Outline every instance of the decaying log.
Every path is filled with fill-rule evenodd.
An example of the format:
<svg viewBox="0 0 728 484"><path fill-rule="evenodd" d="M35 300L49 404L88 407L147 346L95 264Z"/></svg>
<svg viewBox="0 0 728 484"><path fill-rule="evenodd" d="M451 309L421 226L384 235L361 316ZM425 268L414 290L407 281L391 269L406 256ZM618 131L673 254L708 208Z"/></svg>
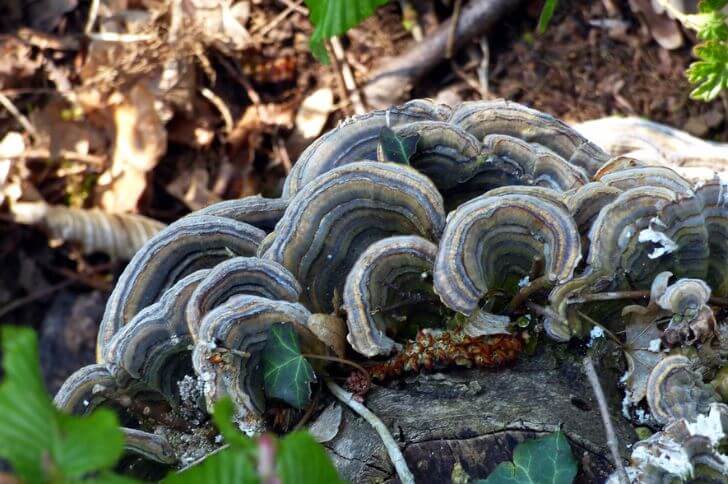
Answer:
<svg viewBox="0 0 728 484"><path fill-rule="evenodd" d="M614 156L623 155L632 156L648 163L668 165L683 175L693 179L712 178L714 171L721 172L728 170L728 143L719 143L706 141L666 125L635 117L607 117L572 125L576 130Z"/></svg>
<svg viewBox="0 0 728 484"><path fill-rule="evenodd" d="M613 469L600 414L591 387L583 373L580 358L564 359L558 347L548 347L535 356L523 357L514 367L492 371L482 370L463 370L417 376L374 389L366 397L366 405L383 420L402 447L405 458L417 482L450 482L454 466L458 463L471 478L485 478L499 463L512 459L512 451L518 443L562 428L570 441L574 455L581 467L576 482L603 482ZM340 432L333 440L325 444L342 476L352 482L395 482L395 473L378 436L368 424L346 408ZM612 419L623 456L627 455L626 445L636 441L632 428L620 413L620 396L615 384L620 370L602 365L598 370L609 402Z"/></svg>

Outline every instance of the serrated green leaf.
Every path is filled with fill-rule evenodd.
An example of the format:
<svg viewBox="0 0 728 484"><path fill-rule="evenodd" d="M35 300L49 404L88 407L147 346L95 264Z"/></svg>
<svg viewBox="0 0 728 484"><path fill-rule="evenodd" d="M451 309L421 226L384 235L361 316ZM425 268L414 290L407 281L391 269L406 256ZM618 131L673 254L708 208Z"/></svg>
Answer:
<svg viewBox="0 0 728 484"><path fill-rule="evenodd" d="M287 435L279 442L277 456L277 472L283 484L295 483L306 484L329 483L343 483L331 461L322 446L315 441L311 435L306 432L295 432Z"/></svg>
<svg viewBox="0 0 728 484"><path fill-rule="evenodd" d="M243 450L251 452L255 451L255 445L252 439L251 439L238 430L233 423L233 417L235 409L232 399L228 398L223 398L215 404L213 415L213 419L217 427L224 439L226 443Z"/></svg>
<svg viewBox="0 0 728 484"><path fill-rule="evenodd" d="M719 12L712 12L710 13L702 14L702 20L697 35L699 39L704 40L724 41L728 40L728 24L726 24L726 16Z"/></svg>
<svg viewBox="0 0 728 484"><path fill-rule="evenodd" d="M325 64L328 64L328 56L324 47L324 40L340 35L357 25L372 14L380 6L385 4L390 0L304 0L309 10L309 17L315 28L310 41L311 50L314 57Z"/></svg>
<svg viewBox="0 0 728 484"><path fill-rule="evenodd" d="M0 457L7 459L25 482L71 481L82 478L87 473L107 469L114 465L123 452L123 437L116 417L111 411L98 411L88 417L74 417L61 414L53 405L44 387L40 371L37 338L32 330L20 328L5 327L0 329L2 340L3 364L5 379L0 386Z"/></svg>
<svg viewBox="0 0 728 484"><path fill-rule="evenodd" d="M302 356L299 343L298 336L290 323L279 323L271 326L268 332L267 340L263 352L262 360L264 375L264 386L267 397L281 400L296 408L302 408L309 403L311 396L310 384L315 380L315 374L309 362Z"/></svg>
<svg viewBox="0 0 728 484"><path fill-rule="evenodd" d="M701 60L692 64L686 72L687 77L689 81L697 86L690 94L691 98L705 101L709 101L717 97L721 91L728 88L728 42L708 41L695 47L694 54Z"/></svg>
<svg viewBox="0 0 728 484"><path fill-rule="evenodd" d="M227 484L252 484L260 482L254 465L247 457L244 451L237 448L230 447L211 455L198 464L184 471L170 474L162 482L166 484L197 484L204 483Z"/></svg>
<svg viewBox="0 0 728 484"><path fill-rule="evenodd" d="M484 480L476 481L481 484L572 484L577 472L577 464L573 457L568 441L563 433L559 431L544 437L527 441L520 444L515 449L513 462L502 463Z"/></svg>
<svg viewBox="0 0 728 484"><path fill-rule="evenodd" d="M707 13L719 11L723 9L728 4L728 0L701 0L698 5L700 13Z"/></svg>
<svg viewBox="0 0 728 484"><path fill-rule="evenodd" d="M398 135L389 127L385 127L380 131L379 140L383 149L384 155L387 161L409 165L411 157L415 154L420 137L420 135L416 134L406 137L402 137Z"/></svg>
<svg viewBox="0 0 728 484"><path fill-rule="evenodd" d="M538 26L538 30L539 34L543 34L546 30L552 18L558 3L558 0L546 0L542 9L539 19Z"/></svg>

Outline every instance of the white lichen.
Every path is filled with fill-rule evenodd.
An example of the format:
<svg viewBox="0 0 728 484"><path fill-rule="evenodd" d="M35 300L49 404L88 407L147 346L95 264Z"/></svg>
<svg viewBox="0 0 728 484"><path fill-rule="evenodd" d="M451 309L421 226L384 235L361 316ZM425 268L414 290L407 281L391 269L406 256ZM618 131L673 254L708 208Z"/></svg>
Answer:
<svg viewBox="0 0 728 484"><path fill-rule="evenodd" d="M655 259L667 254L671 253L678 249L678 246L675 242L662 232L657 231L650 227L651 228L644 229L639 233L638 240L641 243L651 242L657 245L648 256L651 259Z"/></svg>
<svg viewBox="0 0 728 484"><path fill-rule="evenodd" d="M588 347L592 347L594 343L595 343L597 339L604 337L605 334L604 329L598 326L594 326L591 330L590 334L590 338L587 344Z"/></svg>
<svg viewBox="0 0 728 484"><path fill-rule="evenodd" d="M655 338L649 342L648 349L649 351L657 353L660 352L661 342L660 338Z"/></svg>

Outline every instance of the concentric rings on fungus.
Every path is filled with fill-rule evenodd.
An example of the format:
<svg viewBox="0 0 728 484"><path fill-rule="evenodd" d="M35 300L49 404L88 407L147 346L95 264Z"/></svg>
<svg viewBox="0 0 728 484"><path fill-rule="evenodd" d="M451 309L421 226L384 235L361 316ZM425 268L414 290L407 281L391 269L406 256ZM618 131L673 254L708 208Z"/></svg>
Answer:
<svg viewBox="0 0 728 484"><path fill-rule="evenodd" d="M236 257L222 262L210 270L188 298L185 311L187 325L191 334L196 337L202 317L208 312L234 295L241 294L255 295L274 300L297 302L301 289L300 285L289 271L280 265L272 261L255 257Z"/></svg>
<svg viewBox="0 0 728 484"><path fill-rule="evenodd" d="M103 363L108 343L115 333L126 324L142 309L158 300L164 291L185 276L201 269L209 268L230 257L255 255L258 246L265 235L263 231L250 225L230 219L203 215L185 217L167 227L150 240L131 260L120 277L109 299L100 325L97 343L97 359Z"/></svg>
<svg viewBox="0 0 728 484"><path fill-rule="evenodd" d="M277 323L291 323L299 336L302 353L326 354L325 345L307 328L311 313L300 304L248 295L237 295L207 313L202 320L192 357L194 369L204 383L204 394L209 411L220 398L227 395L231 397L241 417L248 417L254 420L265 410L260 354L265 344L270 326Z"/></svg>
<svg viewBox="0 0 728 484"><path fill-rule="evenodd" d="M538 257L543 257L546 279L552 283L564 282L570 279L581 258L579 234L575 223L563 205L535 196L516 193L497 196L484 195L462 205L448 216L447 224L440 242L434 270L434 286L436 292L447 306L469 316L478 306L480 300L488 290L498 288L514 293L520 280L530 274L534 261Z"/></svg>
<svg viewBox="0 0 728 484"><path fill-rule="evenodd" d="M347 340L356 351L369 357L388 354L401 346L387 335L387 330L401 326L403 322L393 311L411 299L406 318L420 317L431 325L439 323L442 318L437 316L439 301L433 291L431 279L437 246L429 241L417 236L399 236L383 239L371 245L359 258L347 276L343 297L349 331Z"/></svg>
<svg viewBox="0 0 728 484"><path fill-rule="evenodd" d="M458 126L479 139L484 139L486 135L499 134L512 136L547 148L568 162L584 169L588 175L592 175L611 157L596 145L590 142L576 131L561 121L547 114L531 109L519 104L500 99L493 101L471 101L462 103L454 109L448 122Z"/></svg>
<svg viewBox="0 0 728 484"><path fill-rule="evenodd" d="M409 167L392 163L360 162L339 167L315 179L293 198L282 219L276 227L276 236L263 257L279 263L288 269L302 285L301 303L314 312L331 313L340 306L346 276L358 258L367 247L378 240L395 235L419 235L429 240L438 240L443 228L445 216L442 198L434 185L428 178Z"/></svg>
<svg viewBox="0 0 728 484"><path fill-rule="evenodd" d="M199 270L185 277L168 289L157 302L143 309L127 324L120 329L110 341L105 357L113 374L120 380L122 372L135 381L142 381L148 388L161 392L171 403L179 400L177 384L185 375L192 373L190 354L189 348L193 341L185 317L185 308L188 300L193 292L208 274L210 270Z"/></svg>
<svg viewBox="0 0 728 484"><path fill-rule="evenodd" d="M266 198L259 196L250 196L239 199L229 200L216 203L195 212L190 216L207 215L228 218L250 224L267 232L271 232L283 214L288 203L287 200L279 198Z"/></svg>
<svg viewBox="0 0 728 484"><path fill-rule="evenodd" d="M376 160L380 133L383 127L393 128L400 125L420 121L444 121L450 114L450 107L435 104L427 100L414 100L402 105L383 110L374 111L345 120L339 126L323 135L311 144L299 157L286 179L283 190L283 198L292 197L306 185L317 177L337 167L363 160Z"/></svg>

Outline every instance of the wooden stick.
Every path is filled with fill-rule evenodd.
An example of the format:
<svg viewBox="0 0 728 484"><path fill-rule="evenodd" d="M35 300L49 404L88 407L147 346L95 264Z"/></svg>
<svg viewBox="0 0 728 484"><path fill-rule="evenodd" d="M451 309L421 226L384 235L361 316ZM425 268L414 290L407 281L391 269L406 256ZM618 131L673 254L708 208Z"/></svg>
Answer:
<svg viewBox="0 0 728 484"><path fill-rule="evenodd" d="M458 24L460 20L462 8L462 0L455 0L455 2L452 17L448 34L448 39L446 51L446 59L452 59L455 52L455 43L457 35L457 30Z"/></svg>
<svg viewBox="0 0 728 484"><path fill-rule="evenodd" d="M415 484L414 477L408 467L401 450L384 423L370 410L365 406L357 401L352 393L348 392L331 380L327 379L326 384L329 389L336 398L349 407L356 413L367 421L378 433L397 472L399 478L402 484Z"/></svg>
<svg viewBox="0 0 728 484"><path fill-rule="evenodd" d="M364 95L369 106L376 109L388 107L409 96L412 85L422 78L445 58L448 40L453 18L442 24L424 40L414 45L403 54L388 61L381 66L370 76L368 84L364 88ZM455 34L454 51L488 31L502 17L519 6L522 0L474 0L463 6Z"/></svg>
<svg viewBox="0 0 728 484"><path fill-rule="evenodd" d="M598 403L602 420L607 437L607 445L612 455L615 465L620 484L629 484L629 480L620 455L618 447L618 442L611 419L605 396L591 358L590 356L586 356L583 361L585 373L591 385Z"/></svg>
<svg viewBox="0 0 728 484"><path fill-rule="evenodd" d="M355 114L365 114L367 110L363 102L361 94L355 80L353 73L345 55L343 47L338 37L332 37L330 40L331 49L338 63L345 88L352 105Z"/></svg>

